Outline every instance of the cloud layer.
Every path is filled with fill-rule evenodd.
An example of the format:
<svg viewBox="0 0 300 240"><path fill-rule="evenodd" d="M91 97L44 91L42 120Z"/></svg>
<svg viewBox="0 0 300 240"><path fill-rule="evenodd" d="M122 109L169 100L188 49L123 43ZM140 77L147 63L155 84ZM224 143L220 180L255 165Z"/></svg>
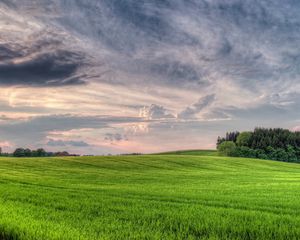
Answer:
<svg viewBox="0 0 300 240"><path fill-rule="evenodd" d="M236 129L250 129L257 126L284 127L295 129L299 126L300 78L300 2L293 0L282 1L278 0L187 0L142 1L128 0L81 0L75 1L49 0L31 1L5 0L0 2L0 83L2 90L0 98L0 130L2 142L10 141L11 145L43 145L54 148L65 147L75 148L87 143L86 150L98 153L110 151L157 151L175 149L180 146L188 148L214 148L214 139L225 131ZM182 137L187 142L182 145Z"/></svg>

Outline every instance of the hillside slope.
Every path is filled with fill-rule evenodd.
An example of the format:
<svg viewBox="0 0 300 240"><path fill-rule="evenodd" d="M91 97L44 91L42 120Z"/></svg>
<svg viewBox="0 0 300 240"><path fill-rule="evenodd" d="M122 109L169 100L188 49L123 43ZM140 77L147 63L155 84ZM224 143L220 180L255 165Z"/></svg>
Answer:
<svg viewBox="0 0 300 240"><path fill-rule="evenodd" d="M220 157L198 156L153 155L149 156L90 157L70 158L16 159L0 158L0 230L3 239L150 239L300 239L300 165L278 162L248 159L232 159Z"/></svg>
<svg viewBox="0 0 300 240"><path fill-rule="evenodd" d="M218 154L217 150L179 150L181 151L176 151L166 152L155 154L158 155L185 155L202 156L218 156Z"/></svg>

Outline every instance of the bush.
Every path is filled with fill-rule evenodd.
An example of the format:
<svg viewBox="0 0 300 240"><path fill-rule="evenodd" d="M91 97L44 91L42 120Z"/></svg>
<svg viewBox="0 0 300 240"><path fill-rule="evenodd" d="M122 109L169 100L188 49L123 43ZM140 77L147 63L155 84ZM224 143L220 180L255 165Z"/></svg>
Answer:
<svg viewBox="0 0 300 240"><path fill-rule="evenodd" d="M256 157L260 159L268 159L268 156L264 150L258 149L260 150L256 150Z"/></svg>
<svg viewBox="0 0 300 240"><path fill-rule="evenodd" d="M279 148L275 150L275 160L282 161L288 162L287 161L289 160L287 152L283 149L281 148Z"/></svg>
<svg viewBox="0 0 300 240"><path fill-rule="evenodd" d="M235 156L236 150L236 144L232 141L225 141L221 143L218 147L218 151L220 155L225 156Z"/></svg>

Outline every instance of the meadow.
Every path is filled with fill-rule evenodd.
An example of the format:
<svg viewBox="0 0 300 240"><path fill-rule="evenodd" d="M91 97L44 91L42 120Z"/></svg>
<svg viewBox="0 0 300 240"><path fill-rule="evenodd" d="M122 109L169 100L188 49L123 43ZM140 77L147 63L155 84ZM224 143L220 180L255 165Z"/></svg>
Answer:
<svg viewBox="0 0 300 240"><path fill-rule="evenodd" d="M218 156L218 151L216 150L181 150L183 151L178 151L166 152L155 154L156 155L185 155L202 156Z"/></svg>
<svg viewBox="0 0 300 240"><path fill-rule="evenodd" d="M92 157L38 158L0 158L0 240L23 239L63 239L212 239L300 239L300 164L264 160L220 157L207 153L208 156L195 155L183 153L179 155L169 153L164 155Z"/></svg>

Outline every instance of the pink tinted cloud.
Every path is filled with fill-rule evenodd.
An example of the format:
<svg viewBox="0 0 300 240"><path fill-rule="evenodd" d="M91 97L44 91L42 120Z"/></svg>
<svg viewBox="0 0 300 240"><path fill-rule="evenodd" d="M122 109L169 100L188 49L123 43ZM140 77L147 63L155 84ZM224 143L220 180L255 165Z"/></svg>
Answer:
<svg viewBox="0 0 300 240"><path fill-rule="evenodd" d="M293 131L300 131L300 126L294 126L296 127L292 128Z"/></svg>

